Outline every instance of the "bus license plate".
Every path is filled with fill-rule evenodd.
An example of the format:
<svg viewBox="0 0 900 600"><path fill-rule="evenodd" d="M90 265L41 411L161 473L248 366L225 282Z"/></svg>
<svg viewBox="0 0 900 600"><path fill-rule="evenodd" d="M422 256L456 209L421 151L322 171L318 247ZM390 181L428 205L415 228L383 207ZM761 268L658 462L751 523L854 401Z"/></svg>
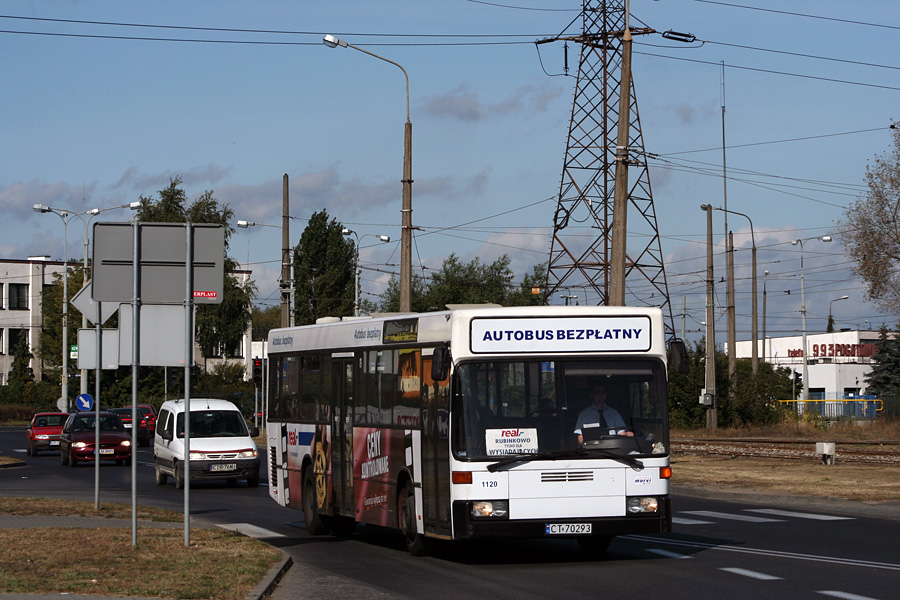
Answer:
<svg viewBox="0 0 900 600"><path fill-rule="evenodd" d="M232 471L236 470L237 466L235 463L218 463L210 465L210 471L214 472L225 471Z"/></svg>
<svg viewBox="0 0 900 600"><path fill-rule="evenodd" d="M588 523L574 523L568 524L565 523L561 524L546 524L545 534L549 535L587 535L592 533L592 524Z"/></svg>

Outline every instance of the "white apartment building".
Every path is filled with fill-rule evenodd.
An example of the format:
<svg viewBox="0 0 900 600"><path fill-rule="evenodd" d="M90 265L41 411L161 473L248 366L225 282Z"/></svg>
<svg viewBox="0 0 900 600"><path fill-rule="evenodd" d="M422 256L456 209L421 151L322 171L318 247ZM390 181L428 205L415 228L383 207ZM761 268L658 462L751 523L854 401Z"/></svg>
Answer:
<svg viewBox="0 0 900 600"><path fill-rule="evenodd" d="M25 338L33 354L37 348L42 322L41 312L43 288L53 283L53 274L61 274L63 270L63 261L50 261L49 256L33 256L23 260L7 259L0 261L0 385L8 384L8 376L12 366L16 346L21 338ZM35 378L39 380L42 374L39 358L32 361Z"/></svg>
<svg viewBox="0 0 900 600"><path fill-rule="evenodd" d="M42 361L36 357L42 323L42 294L44 287L53 284L55 274L63 274L63 261L50 261L49 256L33 256L26 259L0 259L0 385L6 385L14 358L14 350L20 338L24 336L35 358L30 362L37 381L43 378ZM195 364L201 365L206 371L211 371L216 364L226 361L243 363L249 380L251 371L251 330L249 326L238 348L234 348L235 356L227 359L219 357L204 358L199 347L195 343L194 354ZM69 330L81 328L80 313L70 305L69 312ZM229 273L243 284L251 278L251 270L242 270ZM78 373L74 359L70 363L69 374ZM77 291L70 286L69 293L71 298ZM81 263L70 261L70 268Z"/></svg>

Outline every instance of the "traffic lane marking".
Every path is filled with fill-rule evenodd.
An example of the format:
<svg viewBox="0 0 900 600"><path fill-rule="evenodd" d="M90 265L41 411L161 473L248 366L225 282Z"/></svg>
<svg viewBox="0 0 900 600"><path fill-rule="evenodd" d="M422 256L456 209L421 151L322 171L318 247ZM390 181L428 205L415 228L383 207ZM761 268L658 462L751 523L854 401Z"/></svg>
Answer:
<svg viewBox="0 0 900 600"><path fill-rule="evenodd" d="M704 517L716 518L730 520L760 523L783 522L783 519L773 519L762 517L757 517L746 515L734 514L716 511L685 511L680 514L686 514Z"/></svg>
<svg viewBox="0 0 900 600"><path fill-rule="evenodd" d="M774 580L781 580L782 578L776 576L736 567L722 567L720 570L743 576L749 577L754 579L767 581Z"/></svg>
<svg viewBox="0 0 900 600"><path fill-rule="evenodd" d="M745 511L778 516L792 517L806 519L829 521L844 520L853 520L853 517L819 514L798 512L775 509L744 509Z"/></svg>

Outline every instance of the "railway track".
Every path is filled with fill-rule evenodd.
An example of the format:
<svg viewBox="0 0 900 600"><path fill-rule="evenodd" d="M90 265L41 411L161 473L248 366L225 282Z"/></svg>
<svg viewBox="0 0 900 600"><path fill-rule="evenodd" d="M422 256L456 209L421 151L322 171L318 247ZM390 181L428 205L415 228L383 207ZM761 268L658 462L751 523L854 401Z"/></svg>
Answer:
<svg viewBox="0 0 900 600"><path fill-rule="evenodd" d="M764 458L806 460L819 458L815 451L816 440L785 440L763 439L730 440L726 439L681 438L671 440L673 454L710 455L721 455ZM900 441L890 440L860 442L836 442L835 461L871 464L894 465L900 466Z"/></svg>

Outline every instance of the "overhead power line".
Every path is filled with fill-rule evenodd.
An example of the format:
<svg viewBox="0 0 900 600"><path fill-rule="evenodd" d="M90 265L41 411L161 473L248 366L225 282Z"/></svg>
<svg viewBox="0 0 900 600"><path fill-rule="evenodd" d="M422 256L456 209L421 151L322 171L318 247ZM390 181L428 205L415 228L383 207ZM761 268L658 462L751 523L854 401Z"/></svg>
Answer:
<svg viewBox="0 0 900 600"><path fill-rule="evenodd" d="M735 8L780 14L822 20L865 26L892 29L900 29L900 27L881 23L875 23L846 19L837 18L801 13L751 6L742 5L712 0L694 0L695 2L725 6Z"/></svg>

